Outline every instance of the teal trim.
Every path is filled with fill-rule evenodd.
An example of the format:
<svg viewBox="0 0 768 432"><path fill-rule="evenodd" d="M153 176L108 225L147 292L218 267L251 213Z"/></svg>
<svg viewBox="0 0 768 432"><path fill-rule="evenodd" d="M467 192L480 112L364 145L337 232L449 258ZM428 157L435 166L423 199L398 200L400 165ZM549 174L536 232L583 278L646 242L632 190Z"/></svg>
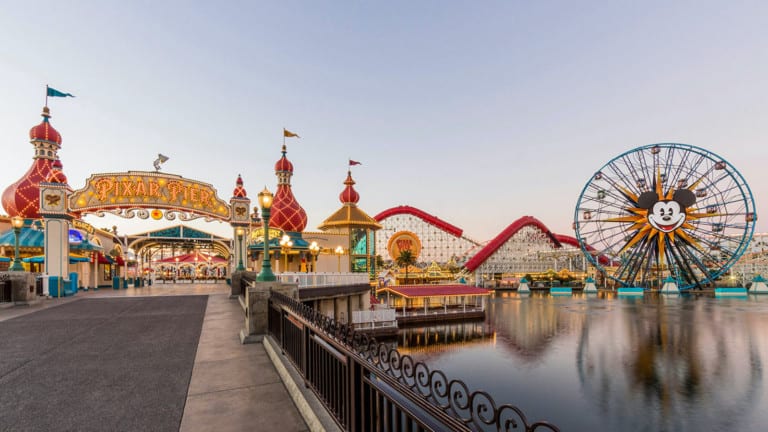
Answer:
<svg viewBox="0 0 768 432"><path fill-rule="evenodd" d="M214 235L192 228L180 225L146 233L148 237L153 238L161 237L162 238L173 238L204 239L216 239Z"/></svg>
<svg viewBox="0 0 768 432"><path fill-rule="evenodd" d="M568 287L551 287L550 290L550 294L553 295L571 295L572 293L572 288Z"/></svg>
<svg viewBox="0 0 768 432"><path fill-rule="evenodd" d="M618 295L640 295L640 296L644 295L645 290L643 288L639 287L621 287L623 288L618 288L617 293L618 291Z"/></svg>
<svg viewBox="0 0 768 432"><path fill-rule="evenodd" d="M176 226L160 230L154 231L149 233L149 237L156 237L177 238L181 238L181 226Z"/></svg>
<svg viewBox="0 0 768 432"><path fill-rule="evenodd" d="M723 287L721 288L715 288L715 296L729 296L733 295L740 296L747 296L747 289L742 287Z"/></svg>
<svg viewBox="0 0 768 432"><path fill-rule="evenodd" d="M23 258L22 261L26 263L45 263L45 255L39 255L37 256ZM72 264L80 262L89 262L91 258L69 255L69 263Z"/></svg>

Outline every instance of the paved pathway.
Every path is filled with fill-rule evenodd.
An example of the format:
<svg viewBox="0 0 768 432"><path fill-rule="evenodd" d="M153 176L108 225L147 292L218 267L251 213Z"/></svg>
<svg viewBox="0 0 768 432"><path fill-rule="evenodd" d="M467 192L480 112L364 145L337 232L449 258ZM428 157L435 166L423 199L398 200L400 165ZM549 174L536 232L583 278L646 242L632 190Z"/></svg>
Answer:
<svg viewBox="0 0 768 432"><path fill-rule="evenodd" d="M237 300L229 299L229 286L222 284L163 284L147 287L115 290L103 289L80 292L74 297L44 300L40 304L28 307L0 308L0 321L88 297L179 295L199 294L209 296L180 430L186 432L215 430L217 432L253 430L266 431L304 431L308 429L271 362L262 344L241 345L238 334L243 325L243 312Z"/></svg>

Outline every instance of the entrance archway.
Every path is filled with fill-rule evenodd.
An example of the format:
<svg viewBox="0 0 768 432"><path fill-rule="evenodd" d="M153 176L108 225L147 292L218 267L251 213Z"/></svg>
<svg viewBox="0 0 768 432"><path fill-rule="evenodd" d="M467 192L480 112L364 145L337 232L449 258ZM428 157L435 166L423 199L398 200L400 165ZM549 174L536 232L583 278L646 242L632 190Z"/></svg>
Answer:
<svg viewBox="0 0 768 432"><path fill-rule="evenodd" d="M66 237L73 220L78 220L89 213L98 216L109 214L125 218L133 218L175 221L189 221L202 218L209 222L216 220L229 223L233 227L232 246L226 238L209 238L205 243L211 250L224 257L231 257L229 274L233 269L231 264L245 258L239 256L245 249L245 236L236 236L236 229L250 226L250 202L243 187L242 178L238 176L233 196L228 203L218 197L217 192L210 184L163 172L128 171L120 173L104 173L91 175L82 189L73 191L64 183L40 183L40 212L45 224L45 259L49 275L66 279L66 263L69 253L69 244ZM137 245L139 253L158 244L158 238L135 239L128 241L126 235L125 250ZM176 241L184 242L190 239L179 235Z"/></svg>

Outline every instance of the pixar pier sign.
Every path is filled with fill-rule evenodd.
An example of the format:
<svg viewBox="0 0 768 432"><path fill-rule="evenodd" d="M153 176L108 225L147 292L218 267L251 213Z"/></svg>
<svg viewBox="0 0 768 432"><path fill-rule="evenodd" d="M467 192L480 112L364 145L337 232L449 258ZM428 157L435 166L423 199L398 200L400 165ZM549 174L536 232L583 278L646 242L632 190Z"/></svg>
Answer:
<svg viewBox="0 0 768 432"><path fill-rule="evenodd" d="M156 172L130 171L123 173L93 174L87 181L85 188L73 192L69 199L70 211L86 212L125 208L168 209L193 212L219 218L226 218L229 214L229 205L218 197L214 188L209 184L175 175Z"/></svg>

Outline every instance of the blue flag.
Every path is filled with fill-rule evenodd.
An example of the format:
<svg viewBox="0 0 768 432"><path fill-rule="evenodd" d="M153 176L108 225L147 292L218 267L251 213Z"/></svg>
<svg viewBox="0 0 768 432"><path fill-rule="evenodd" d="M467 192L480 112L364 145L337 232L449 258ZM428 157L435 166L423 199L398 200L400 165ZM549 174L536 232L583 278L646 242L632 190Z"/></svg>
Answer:
<svg viewBox="0 0 768 432"><path fill-rule="evenodd" d="M66 93L62 92L50 87L47 87L47 96L52 97L76 97L70 93Z"/></svg>

